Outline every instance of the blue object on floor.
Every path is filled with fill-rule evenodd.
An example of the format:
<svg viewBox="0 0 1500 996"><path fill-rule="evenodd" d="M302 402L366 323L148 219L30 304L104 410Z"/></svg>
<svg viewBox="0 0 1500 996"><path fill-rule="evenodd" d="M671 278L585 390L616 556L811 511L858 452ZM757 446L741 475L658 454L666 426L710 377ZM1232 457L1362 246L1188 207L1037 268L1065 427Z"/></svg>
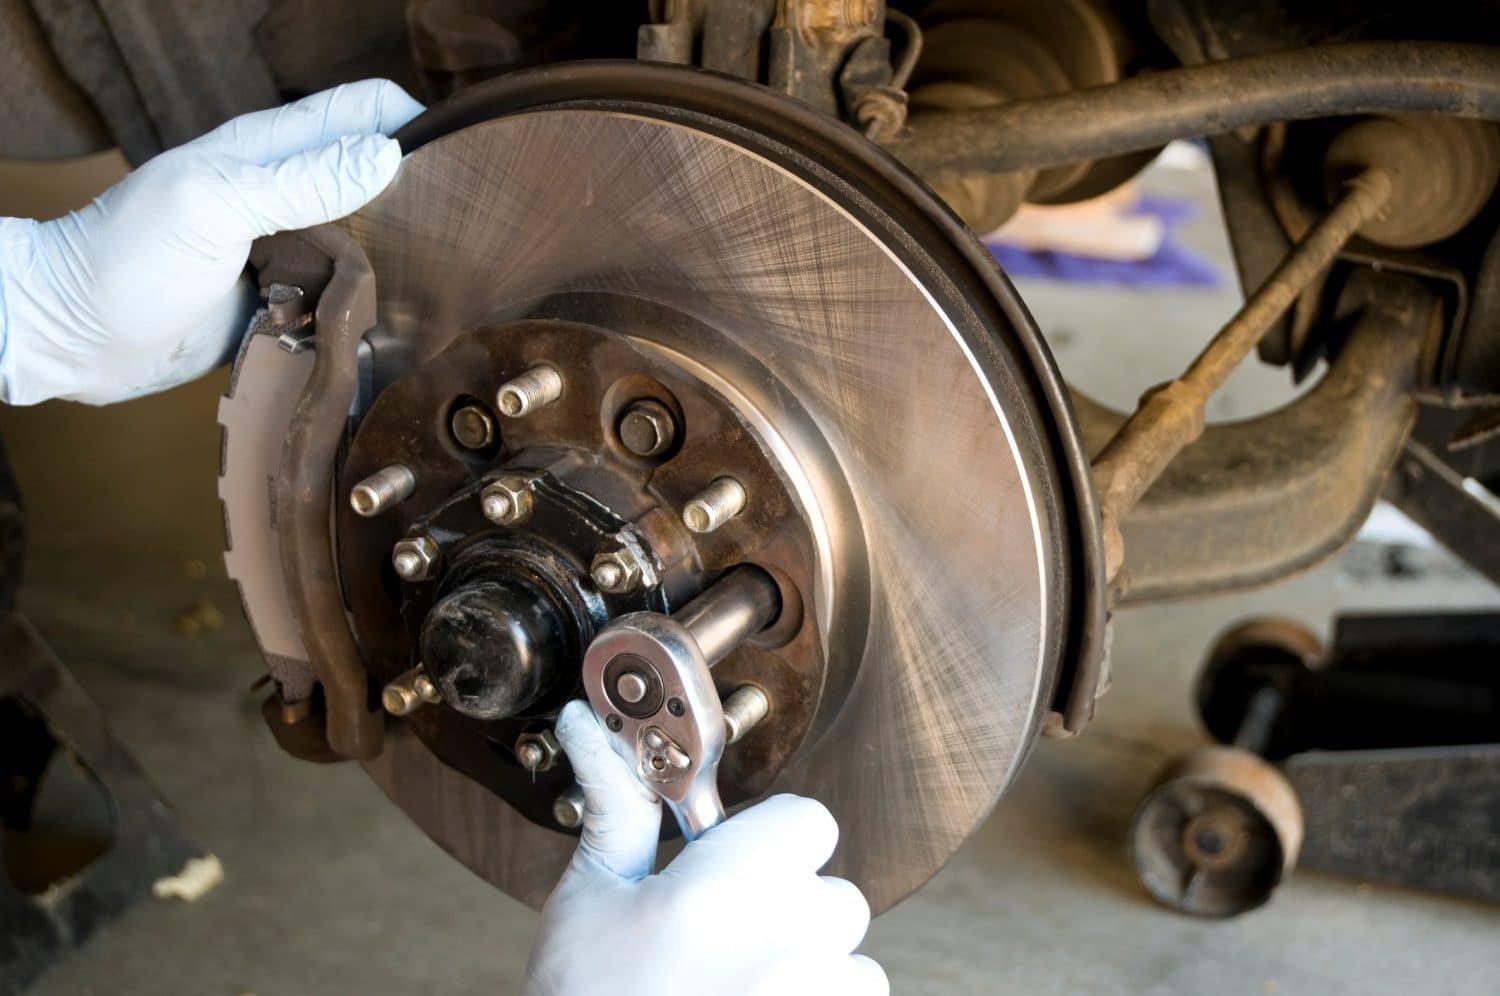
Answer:
<svg viewBox="0 0 1500 996"><path fill-rule="evenodd" d="M1044 278L1072 282L1148 287L1219 287L1224 277L1211 261L1176 241L1175 227L1195 214L1196 207L1186 199L1148 195L1140 197L1127 213L1155 215L1164 223L1165 235L1156 253L1146 259L1131 261L1097 259L1052 251L1031 251L992 241L985 242L991 253L1010 277Z"/></svg>

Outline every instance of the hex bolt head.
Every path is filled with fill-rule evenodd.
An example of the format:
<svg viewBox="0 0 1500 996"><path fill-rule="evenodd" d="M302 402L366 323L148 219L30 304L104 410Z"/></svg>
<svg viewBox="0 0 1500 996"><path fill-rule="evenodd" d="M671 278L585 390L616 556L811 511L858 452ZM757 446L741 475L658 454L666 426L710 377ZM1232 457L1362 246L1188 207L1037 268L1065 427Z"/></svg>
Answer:
<svg viewBox="0 0 1500 996"><path fill-rule="evenodd" d="M661 402L651 399L643 399L631 403L620 417L617 427L617 432L622 445L634 455L645 458L657 456L665 452L677 441L677 427L671 411Z"/></svg>
<svg viewBox="0 0 1500 996"><path fill-rule="evenodd" d="M454 411L450 418L450 432L459 445L469 450L476 451L485 450L492 446L497 437L495 423L489 412L478 404L469 404L460 407Z"/></svg>
<svg viewBox="0 0 1500 996"><path fill-rule="evenodd" d="M723 476L715 479L705 490L685 504L682 514L682 521L689 530L698 534L711 533L742 512L747 502L747 495L743 486L732 477Z"/></svg>
<svg viewBox="0 0 1500 996"><path fill-rule="evenodd" d="M393 464L385 467L356 484L349 494L350 507L359 515L367 518L376 516L406 499L415 491L417 480L411 469L399 464Z"/></svg>
<svg viewBox="0 0 1500 996"><path fill-rule="evenodd" d="M561 754L561 748L552 731L545 730L540 732L530 732L521 734L517 739L514 750L517 761L526 770L533 773L543 772L551 769Z"/></svg>
<svg viewBox="0 0 1500 996"><path fill-rule="evenodd" d="M633 590L641 580L643 569L640 560L632 550L623 548L602 552L595 557L591 564L590 573L596 587L607 594L620 594Z"/></svg>
<svg viewBox="0 0 1500 996"><path fill-rule="evenodd" d="M532 478L524 475L507 474L486 486L480 493L481 510L486 519L498 526L514 526L522 524L530 518L533 509Z"/></svg>
<svg viewBox="0 0 1500 996"><path fill-rule="evenodd" d="M496 403L501 414L511 418L521 418L561 398L563 387L561 375L554 368L544 365L537 365L502 385L497 392Z"/></svg>
<svg viewBox="0 0 1500 996"><path fill-rule="evenodd" d="M441 549L433 539L425 535L404 538L394 545L392 555L392 565L398 576L406 581L413 582L427 580L436 572L441 560Z"/></svg>

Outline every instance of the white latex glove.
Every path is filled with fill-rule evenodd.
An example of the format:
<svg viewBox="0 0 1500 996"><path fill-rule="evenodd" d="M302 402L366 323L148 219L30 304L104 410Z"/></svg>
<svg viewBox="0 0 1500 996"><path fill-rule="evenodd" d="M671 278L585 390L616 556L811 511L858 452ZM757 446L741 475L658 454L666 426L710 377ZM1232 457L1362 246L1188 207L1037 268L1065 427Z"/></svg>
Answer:
<svg viewBox="0 0 1500 996"><path fill-rule="evenodd" d="M563 710L555 729L586 798L583 834L575 856L543 910L539 936L528 967L525 996L829 996L887 996L890 987L882 968L867 957L851 954L863 938L870 919L866 901L853 883L816 874L833 852L839 831L830 813L818 801L790 795L774 796L744 811L695 840L662 872L652 875L661 820L661 806L614 750L586 702L574 701Z"/></svg>
<svg viewBox="0 0 1500 996"><path fill-rule="evenodd" d="M423 109L394 82L370 79L317 94L283 107L244 115L141 166L86 207L53 222L0 218L0 401L23 405L57 397L100 405L151 393L191 380L232 357L254 305L254 288L242 276L252 239L276 232L321 224L354 212L385 188L397 170L402 150L388 135Z"/></svg>

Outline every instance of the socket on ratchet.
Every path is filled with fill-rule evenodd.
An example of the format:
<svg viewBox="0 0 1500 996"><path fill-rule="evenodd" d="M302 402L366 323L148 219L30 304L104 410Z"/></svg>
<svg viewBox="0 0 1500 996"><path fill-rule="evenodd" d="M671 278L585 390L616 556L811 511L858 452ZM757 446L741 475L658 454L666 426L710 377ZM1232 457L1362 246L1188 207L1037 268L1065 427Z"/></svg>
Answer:
<svg viewBox="0 0 1500 996"><path fill-rule="evenodd" d="M661 797L677 819L685 839L691 841L724 819L725 813L717 785L718 766L727 742L725 712L709 669L752 636L773 623L780 611L780 594L772 577L754 566L737 567L672 616L650 612L629 613L612 620L592 641L583 660L583 681L591 705L605 725L615 752L632 765L644 784Z"/></svg>

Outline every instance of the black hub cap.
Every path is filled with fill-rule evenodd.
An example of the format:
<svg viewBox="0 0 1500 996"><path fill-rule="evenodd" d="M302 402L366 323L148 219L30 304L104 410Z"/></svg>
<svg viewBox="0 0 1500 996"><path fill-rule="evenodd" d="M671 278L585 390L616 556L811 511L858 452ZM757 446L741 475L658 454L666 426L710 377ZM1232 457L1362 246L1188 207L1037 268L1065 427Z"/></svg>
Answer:
<svg viewBox="0 0 1500 996"><path fill-rule="evenodd" d="M548 598L520 584L497 581L482 581L462 586L437 602L426 617L421 634L421 652L425 670L451 708L476 719L490 720L513 716L534 704L549 687L566 652L562 619Z"/></svg>

